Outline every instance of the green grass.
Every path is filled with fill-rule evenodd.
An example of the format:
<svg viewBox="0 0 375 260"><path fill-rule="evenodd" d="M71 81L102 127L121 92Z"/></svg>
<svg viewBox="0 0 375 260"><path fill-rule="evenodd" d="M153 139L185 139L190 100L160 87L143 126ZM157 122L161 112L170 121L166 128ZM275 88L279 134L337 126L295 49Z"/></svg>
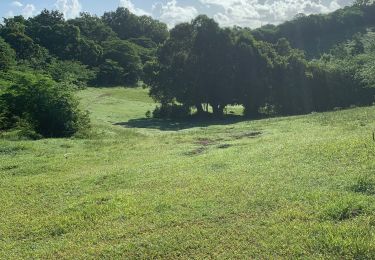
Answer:
<svg viewBox="0 0 375 260"><path fill-rule="evenodd" d="M36 141L22 141L0 140L0 259L61 258L79 259L102 258L266 258L302 258L375 259L375 143L372 139L372 132L375 127L375 108L371 107L293 117L248 121L237 119L207 122L175 122L146 119L144 113L155 106L144 89L93 89L81 91L82 105L91 111L93 135L85 139L47 139Z"/></svg>

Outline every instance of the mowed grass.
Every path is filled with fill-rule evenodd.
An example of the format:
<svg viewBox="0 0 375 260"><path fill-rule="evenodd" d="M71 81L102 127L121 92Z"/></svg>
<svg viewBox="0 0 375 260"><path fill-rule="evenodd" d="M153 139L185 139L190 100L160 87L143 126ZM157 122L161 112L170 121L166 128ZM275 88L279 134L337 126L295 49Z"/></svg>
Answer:
<svg viewBox="0 0 375 260"><path fill-rule="evenodd" d="M266 258L302 258L375 259L375 143L371 137L375 126L375 108L371 107L293 117L268 119L255 121L242 121L238 118L207 122L175 122L146 119L144 115L147 110L152 110L155 105L143 89L89 89L81 91L82 105L90 110L93 123L92 135L84 139L47 139L36 141L22 141L0 140L0 259L23 259L158 258Z"/></svg>

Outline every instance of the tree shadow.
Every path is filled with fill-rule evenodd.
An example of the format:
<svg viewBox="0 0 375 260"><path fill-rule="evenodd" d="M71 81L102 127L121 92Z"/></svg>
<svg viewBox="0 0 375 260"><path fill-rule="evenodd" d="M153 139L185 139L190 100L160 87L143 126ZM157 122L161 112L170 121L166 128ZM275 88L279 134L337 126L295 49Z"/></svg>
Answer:
<svg viewBox="0 0 375 260"><path fill-rule="evenodd" d="M158 119L148 118L132 119L126 122L122 122L116 123L113 125L129 128L139 128L154 129L162 131L177 131L182 130L199 127L207 127L217 125L217 126L222 125L220 126L226 125L235 124L240 122L250 120L245 117L234 115L227 115L222 118L218 119L210 118L197 118L195 117L182 120Z"/></svg>

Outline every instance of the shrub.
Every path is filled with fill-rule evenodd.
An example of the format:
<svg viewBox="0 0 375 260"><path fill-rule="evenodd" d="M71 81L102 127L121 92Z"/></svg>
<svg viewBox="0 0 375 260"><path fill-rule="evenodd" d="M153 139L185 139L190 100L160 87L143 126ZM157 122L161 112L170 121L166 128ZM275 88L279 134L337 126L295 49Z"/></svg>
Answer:
<svg viewBox="0 0 375 260"><path fill-rule="evenodd" d="M0 129L5 130L18 127L20 122L26 123L28 127L44 137L69 137L81 130L86 129L89 125L89 119L87 113L82 112L79 108L79 101L74 97L72 92L64 88L62 88L51 79L41 75L33 75L27 73L16 79L12 85L4 88L0 91Z"/></svg>
<svg viewBox="0 0 375 260"><path fill-rule="evenodd" d="M188 117L191 113L191 111L189 107L181 105L173 104L163 104L163 105L156 107L154 111L153 112L153 117L155 118L174 119L179 119Z"/></svg>

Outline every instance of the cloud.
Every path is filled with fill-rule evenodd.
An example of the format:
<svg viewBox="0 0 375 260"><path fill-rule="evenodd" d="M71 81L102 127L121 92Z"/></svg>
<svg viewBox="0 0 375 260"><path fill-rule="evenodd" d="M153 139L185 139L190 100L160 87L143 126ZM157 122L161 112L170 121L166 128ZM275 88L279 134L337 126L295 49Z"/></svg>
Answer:
<svg viewBox="0 0 375 260"><path fill-rule="evenodd" d="M11 6L18 7L23 7L23 4L21 2L17 1L13 1L11 4Z"/></svg>
<svg viewBox="0 0 375 260"><path fill-rule="evenodd" d="M176 0L171 0L164 4L160 3L154 4L152 9L153 11L154 16L158 19L166 23L170 27L172 27L177 24L183 22L189 21L195 18L198 14L198 10L193 6L180 6Z"/></svg>
<svg viewBox="0 0 375 260"><path fill-rule="evenodd" d="M55 4L55 6L59 11L63 13L65 18L68 19L77 17L80 13L82 9L82 6L79 0L57 0Z"/></svg>
<svg viewBox="0 0 375 260"><path fill-rule="evenodd" d="M327 0L198 0L207 7L214 7L219 8L219 11L212 15L222 26L230 26L237 25L245 27L257 27L269 23L277 24L293 18L296 14L303 13L307 15L317 13L327 13L336 10L351 1L344 0L335 0L331 1Z"/></svg>
<svg viewBox="0 0 375 260"><path fill-rule="evenodd" d="M143 15L147 15L150 16L151 14L147 12L142 9L135 7L135 5L130 1L132 0L120 0L119 6L127 8L131 12L139 16Z"/></svg>
<svg viewBox="0 0 375 260"><path fill-rule="evenodd" d="M34 15L36 10L35 6L32 4L26 4L22 10L22 15L26 18L28 18Z"/></svg>

